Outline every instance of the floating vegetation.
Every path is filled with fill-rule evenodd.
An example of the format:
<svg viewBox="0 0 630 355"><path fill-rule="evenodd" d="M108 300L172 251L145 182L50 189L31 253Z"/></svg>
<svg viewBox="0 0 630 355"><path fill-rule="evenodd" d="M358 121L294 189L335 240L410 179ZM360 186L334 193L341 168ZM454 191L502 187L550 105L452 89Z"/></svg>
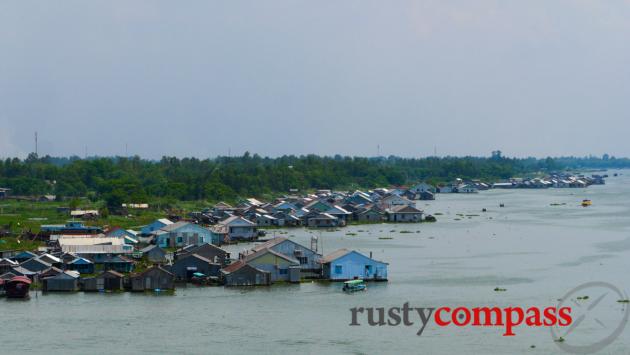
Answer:
<svg viewBox="0 0 630 355"><path fill-rule="evenodd" d="M416 233L421 233L421 231L419 230L417 230Z"/></svg>
<svg viewBox="0 0 630 355"><path fill-rule="evenodd" d="M458 216L464 216L464 214L460 213L455 214Z"/></svg>
<svg viewBox="0 0 630 355"><path fill-rule="evenodd" d="M378 237L378 239L383 240L390 240L394 238L392 237Z"/></svg>
<svg viewBox="0 0 630 355"><path fill-rule="evenodd" d="M588 300L589 298L589 296L579 296L578 295L577 300Z"/></svg>
<svg viewBox="0 0 630 355"><path fill-rule="evenodd" d="M460 218L454 218L454 220L459 221L462 219Z"/></svg>
<svg viewBox="0 0 630 355"><path fill-rule="evenodd" d="M356 233L349 232L344 235L351 236L355 236L358 234Z"/></svg>
<svg viewBox="0 0 630 355"><path fill-rule="evenodd" d="M392 233L396 232L396 230L391 230L388 232Z"/></svg>
<svg viewBox="0 0 630 355"><path fill-rule="evenodd" d="M435 237L428 237L428 239L435 239Z"/></svg>
<svg viewBox="0 0 630 355"><path fill-rule="evenodd" d="M412 231L406 230L401 230L400 233L414 233Z"/></svg>
<svg viewBox="0 0 630 355"><path fill-rule="evenodd" d="M505 292L508 290L505 288L501 288L497 287L493 290L496 292Z"/></svg>
<svg viewBox="0 0 630 355"><path fill-rule="evenodd" d="M475 217L480 215L477 214L468 214L465 216L470 217Z"/></svg>
<svg viewBox="0 0 630 355"><path fill-rule="evenodd" d="M630 303L630 299L622 299L620 300L616 301L619 303Z"/></svg>
<svg viewBox="0 0 630 355"><path fill-rule="evenodd" d="M360 229L356 231L360 233L365 232L364 230Z"/></svg>
<svg viewBox="0 0 630 355"><path fill-rule="evenodd" d="M436 213L433 214L435 215L442 215L444 214L440 212L436 212Z"/></svg>
<svg viewBox="0 0 630 355"><path fill-rule="evenodd" d="M550 206L561 206L566 205L566 203L551 203Z"/></svg>
<svg viewBox="0 0 630 355"><path fill-rule="evenodd" d="M566 340L561 336L558 338L553 340L556 342L563 342Z"/></svg>

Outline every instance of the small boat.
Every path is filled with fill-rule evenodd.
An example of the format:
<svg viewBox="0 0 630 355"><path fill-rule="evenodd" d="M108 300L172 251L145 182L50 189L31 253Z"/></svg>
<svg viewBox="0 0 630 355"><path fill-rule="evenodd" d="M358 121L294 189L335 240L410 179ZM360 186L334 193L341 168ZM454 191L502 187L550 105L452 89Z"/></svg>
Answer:
<svg viewBox="0 0 630 355"><path fill-rule="evenodd" d="M588 199L584 199L581 204L583 207L587 207L592 205L592 201Z"/></svg>
<svg viewBox="0 0 630 355"><path fill-rule="evenodd" d="M350 292L363 291L367 289L367 287L364 281L360 279L356 279L356 280L345 281L342 290L346 292Z"/></svg>
<svg viewBox="0 0 630 355"><path fill-rule="evenodd" d="M7 298L29 298L29 289L32 282L30 279L24 276L16 276L5 282L5 290Z"/></svg>
<svg viewBox="0 0 630 355"><path fill-rule="evenodd" d="M208 280L207 281L207 277L205 274L198 272L194 272L192 278L191 276L190 282L197 285L202 285L207 284Z"/></svg>

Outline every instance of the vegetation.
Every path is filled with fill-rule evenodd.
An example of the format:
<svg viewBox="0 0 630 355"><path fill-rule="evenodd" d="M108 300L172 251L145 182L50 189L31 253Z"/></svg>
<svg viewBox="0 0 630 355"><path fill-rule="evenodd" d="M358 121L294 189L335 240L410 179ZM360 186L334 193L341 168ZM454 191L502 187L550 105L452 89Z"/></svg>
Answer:
<svg viewBox="0 0 630 355"><path fill-rule="evenodd" d="M565 169L619 167L630 167L630 160L605 156L601 158L508 158L501 156L500 152L493 152L493 157L451 157L403 158L391 156L387 158L340 157L323 157L312 155L269 158L247 153L239 157L220 157L208 159L164 157L159 161L144 160L138 157L128 158L55 158L48 156L40 158L33 154L23 161L17 158L0 161L0 187L11 187L13 195L34 195L55 194L57 199L87 197L92 201L102 200L109 212L116 212L124 202L136 203L153 202L168 207L180 201L208 200L215 201L233 201L245 196L268 197L294 189L306 190L323 188L334 189L370 188L381 186L399 185L422 180L434 183L448 182L456 178L494 180Z"/></svg>

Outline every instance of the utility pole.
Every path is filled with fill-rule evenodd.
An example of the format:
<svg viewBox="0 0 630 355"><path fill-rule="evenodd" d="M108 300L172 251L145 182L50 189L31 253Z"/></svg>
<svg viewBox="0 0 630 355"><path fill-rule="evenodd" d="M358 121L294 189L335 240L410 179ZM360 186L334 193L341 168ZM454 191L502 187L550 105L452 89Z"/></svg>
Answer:
<svg viewBox="0 0 630 355"><path fill-rule="evenodd" d="M38 156L38 133L36 130L34 135L35 141L35 155Z"/></svg>

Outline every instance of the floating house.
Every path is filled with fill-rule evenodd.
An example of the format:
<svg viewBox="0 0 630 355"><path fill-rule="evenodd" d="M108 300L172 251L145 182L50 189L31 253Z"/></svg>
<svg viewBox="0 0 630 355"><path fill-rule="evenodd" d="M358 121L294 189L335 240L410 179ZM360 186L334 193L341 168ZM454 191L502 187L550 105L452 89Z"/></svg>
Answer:
<svg viewBox="0 0 630 355"><path fill-rule="evenodd" d="M399 205L391 208L386 211L388 222L400 222L404 223L413 222L421 222L423 219L423 211L419 210L415 207L404 205Z"/></svg>
<svg viewBox="0 0 630 355"><path fill-rule="evenodd" d="M384 217L384 213L375 208L364 208L358 209L355 213L355 220L365 223L379 223L383 221Z"/></svg>
<svg viewBox="0 0 630 355"><path fill-rule="evenodd" d="M174 274L177 279L189 281L195 273L201 273L207 276L219 276L220 274L221 264L212 263L210 260L195 254L191 254L177 260L175 263L168 268L171 273Z"/></svg>
<svg viewBox="0 0 630 355"><path fill-rule="evenodd" d="M387 263L375 260L356 251L352 251L347 249L341 249L325 256L322 260L322 269L324 278L335 281L342 281L356 279L372 280L383 281L387 281Z"/></svg>
<svg viewBox="0 0 630 355"><path fill-rule="evenodd" d="M38 255L32 252L28 251L23 251L11 257L12 260L18 263L21 263L33 258L37 257Z"/></svg>
<svg viewBox="0 0 630 355"><path fill-rule="evenodd" d="M299 282L300 278L300 263L296 259L269 249L264 249L245 257L245 262L255 268L264 271L269 272L271 277L271 282L282 281L295 282Z"/></svg>
<svg viewBox="0 0 630 355"><path fill-rule="evenodd" d="M410 188L409 187L409 191L417 195L421 193L426 192L434 193L436 192L436 188L432 185L425 183L419 183Z"/></svg>
<svg viewBox="0 0 630 355"><path fill-rule="evenodd" d="M83 291L119 291L123 290L124 284L124 275L115 271L110 270L101 273L95 277L92 277L83 279Z"/></svg>
<svg viewBox="0 0 630 355"><path fill-rule="evenodd" d="M224 226L227 230L229 240L251 240L257 237L257 227L255 223L248 220L242 217L238 216L232 216L220 222L219 221L218 225Z"/></svg>
<svg viewBox="0 0 630 355"><path fill-rule="evenodd" d="M159 219L141 228L140 233L141 234L146 236L147 235L153 234L155 232L168 225L173 224L173 222L167 219Z"/></svg>
<svg viewBox="0 0 630 355"><path fill-rule="evenodd" d="M337 205L335 205L324 213L335 217L340 221L344 221L344 225L351 217L352 213L341 207Z"/></svg>
<svg viewBox="0 0 630 355"><path fill-rule="evenodd" d="M221 242L217 237L213 238L214 234L208 229L193 223L182 221L165 226L155 233L155 244L163 248L172 247L181 247L187 245L201 245L207 243L213 243L217 244Z"/></svg>
<svg viewBox="0 0 630 355"><path fill-rule="evenodd" d="M0 259L0 274L3 274L9 271L10 269L19 265L19 263L13 260L6 258L2 258L4 259Z"/></svg>
<svg viewBox="0 0 630 355"><path fill-rule="evenodd" d="M140 274L135 275L131 277L131 285L132 291L143 291L166 290L174 289L174 281L175 277L172 273L160 266L154 266Z"/></svg>
<svg viewBox="0 0 630 355"><path fill-rule="evenodd" d="M53 265L42 260L38 257L34 258L30 259L20 264L20 266L34 272L40 272L51 267Z"/></svg>
<svg viewBox="0 0 630 355"><path fill-rule="evenodd" d="M96 262L103 258L104 255L125 254L129 254L133 253L134 249L132 245L125 244L124 239L113 237L88 237L62 236L57 241L60 248L63 253L70 253L84 256L88 256Z"/></svg>
<svg viewBox="0 0 630 355"><path fill-rule="evenodd" d="M78 291L79 287L78 288L79 273L75 271L70 271L68 270L51 277L43 278L43 290L49 292L71 292Z"/></svg>
<svg viewBox="0 0 630 355"><path fill-rule="evenodd" d="M138 243L137 236L137 232L130 230L126 230L118 227L108 231L105 235L107 237L112 237L123 238L126 244L128 244L133 245Z"/></svg>
<svg viewBox="0 0 630 355"><path fill-rule="evenodd" d="M415 207L415 202L408 199L404 197L394 194L389 195L384 197L378 202L379 207L384 210L386 209L390 209L396 206L410 206Z"/></svg>
<svg viewBox="0 0 630 355"><path fill-rule="evenodd" d="M80 257L76 257L75 259L66 264L66 269L77 271L82 274L91 274L95 272L95 267L93 262L88 259Z"/></svg>
<svg viewBox="0 0 630 355"><path fill-rule="evenodd" d="M135 263L131 260L119 255L114 255L112 256L107 256L103 261L102 259L103 270L111 270L116 271L122 273L128 273L134 270Z"/></svg>
<svg viewBox="0 0 630 355"><path fill-rule="evenodd" d="M327 228L336 227L342 225L341 221L336 217L326 213L319 213L307 219L307 225L310 227L320 227Z"/></svg>
<svg viewBox="0 0 630 355"><path fill-rule="evenodd" d="M150 245L140 250L143 256L147 258L148 261L155 264L160 263L167 263L167 254L165 250L156 245Z"/></svg>
<svg viewBox="0 0 630 355"><path fill-rule="evenodd" d="M233 263L221 270L222 275L225 286L254 286L271 285L271 277L270 273L259 269L247 264L244 261L240 260Z"/></svg>
<svg viewBox="0 0 630 355"><path fill-rule="evenodd" d="M205 258L216 264L220 264L221 266L225 266L229 264L230 260L230 253L223 249L215 245L208 243L199 246L180 249L176 254L177 259L183 258L189 255L195 254Z"/></svg>
<svg viewBox="0 0 630 355"><path fill-rule="evenodd" d="M321 267L320 263L322 256L309 248L284 237L276 237L251 249L251 255L262 251L268 249L281 254L298 261L301 274L306 277L314 277L320 274Z"/></svg>

